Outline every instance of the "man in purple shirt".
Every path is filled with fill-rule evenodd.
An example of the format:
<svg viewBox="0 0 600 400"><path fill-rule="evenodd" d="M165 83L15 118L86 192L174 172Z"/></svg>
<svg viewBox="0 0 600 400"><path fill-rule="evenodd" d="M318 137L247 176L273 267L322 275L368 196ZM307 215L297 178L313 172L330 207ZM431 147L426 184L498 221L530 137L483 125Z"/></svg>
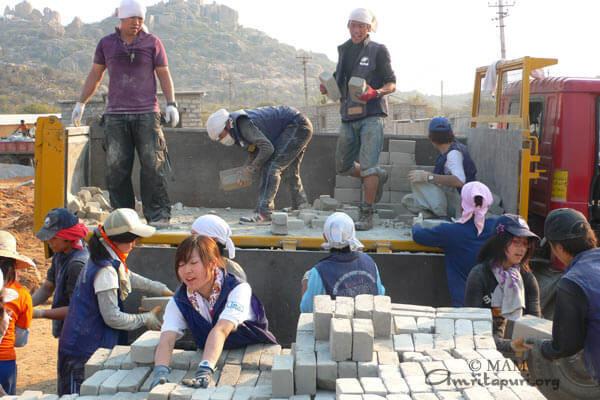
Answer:
<svg viewBox="0 0 600 400"><path fill-rule="evenodd" d="M160 124L160 111L157 98L155 72L167 101L166 120L174 126L178 125L179 117L174 96L174 90L165 50L160 40L154 35L147 33L143 24L146 10L138 0L122 0L118 13L121 23L113 34L103 37L97 45L92 68L85 82L80 98L73 111L72 120L75 126L79 125L86 103L96 90L107 69L109 74L109 84L108 103L103 117L105 126L104 146L107 164L106 177L112 208L135 208L135 199L131 177L136 147L141 165L140 180L141 196L144 215L149 224L159 227L168 225L171 211L167 188L166 173L168 166L167 146Z"/></svg>

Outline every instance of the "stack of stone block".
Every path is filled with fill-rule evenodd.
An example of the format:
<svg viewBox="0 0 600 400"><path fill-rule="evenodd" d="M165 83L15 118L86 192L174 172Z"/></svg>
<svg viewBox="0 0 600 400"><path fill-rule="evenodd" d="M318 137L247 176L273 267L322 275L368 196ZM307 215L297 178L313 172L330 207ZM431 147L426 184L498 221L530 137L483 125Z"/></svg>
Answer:
<svg viewBox="0 0 600 400"><path fill-rule="evenodd" d="M108 200L108 192L103 192L99 187L81 187L77 197L71 196L66 208L79 218L81 219L92 220L89 222L96 222L103 223L108 216L111 210L110 204Z"/></svg>
<svg viewBox="0 0 600 400"><path fill-rule="evenodd" d="M300 211L299 213L298 211L296 216L291 216L284 212L275 212L272 214L271 229L271 233L275 235L287 235L291 231L297 231L304 228L305 224L304 220L299 218Z"/></svg>

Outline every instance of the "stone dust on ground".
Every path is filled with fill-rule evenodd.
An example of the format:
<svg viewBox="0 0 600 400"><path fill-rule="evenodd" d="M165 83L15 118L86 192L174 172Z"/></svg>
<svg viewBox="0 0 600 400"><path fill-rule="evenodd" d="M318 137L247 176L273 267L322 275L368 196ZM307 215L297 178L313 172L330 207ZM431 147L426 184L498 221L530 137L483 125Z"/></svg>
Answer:
<svg viewBox="0 0 600 400"><path fill-rule="evenodd" d="M32 292L39 287L50 265L50 259L45 258L43 244L35 236L33 231L34 195L34 188L33 184L17 186L33 179L33 177L19 177L0 180L0 230L5 230L14 235L17 240L18 252L32 258L37 265L37 269L31 268L19 271L19 282ZM25 347L16 349L17 357L17 393L21 394L25 390L39 390L45 393L56 393L56 366L58 342L51 334L51 321L46 319L33 319L30 330L28 343Z"/></svg>

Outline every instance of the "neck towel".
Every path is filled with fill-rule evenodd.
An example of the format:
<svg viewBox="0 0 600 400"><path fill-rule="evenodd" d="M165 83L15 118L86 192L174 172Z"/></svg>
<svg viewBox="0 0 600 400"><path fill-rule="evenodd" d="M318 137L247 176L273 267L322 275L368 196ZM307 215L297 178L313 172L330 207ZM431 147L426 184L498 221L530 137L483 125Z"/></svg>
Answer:
<svg viewBox="0 0 600 400"><path fill-rule="evenodd" d="M119 250L115 245L108 237L104 231L103 227L99 224L98 229L101 234L102 238L101 240L103 244L111 254L111 256L115 257L121 261L120 265L118 269L118 273L120 294L120 298L123 302L132 291L131 284L129 277L129 272L126 263L126 259L129 253L125 253Z"/></svg>
<svg viewBox="0 0 600 400"><path fill-rule="evenodd" d="M80 239L85 239L88 234L88 228L83 223L79 223L69 228L63 229L56 233L55 237L61 238L65 240L73 241L73 248L79 249L83 249L82 240Z"/></svg>
<svg viewBox="0 0 600 400"><path fill-rule="evenodd" d="M498 283L498 285L492 294L492 308L499 308L502 316L513 321L519 318L523 315L523 310L525 307L525 301L524 284L520 272L519 265L515 265L505 270L502 266L496 263L492 267L492 271Z"/></svg>
<svg viewBox="0 0 600 400"><path fill-rule="evenodd" d="M487 186L482 183L477 181L473 181L464 185L461 190L461 205L463 210L461 218L456 222L463 224L470 220L472 216L479 236L483 231L485 223L485 216L489 207L493 202L493 197L491 192ZM482 206L476 206L475 204L475 196L482 196Z"/></svg>
<svg viewBox="0 0 600 400"><path fill-rule="evenodd" d="M324 235L327 241L321 245L323 248L328 249L334 248L341 249L349 246L352 251L358 250L364 247L362 243L356 238L355 233L354 221L346 214L342 212L335 212L329 216L324 225Z"/></svg>

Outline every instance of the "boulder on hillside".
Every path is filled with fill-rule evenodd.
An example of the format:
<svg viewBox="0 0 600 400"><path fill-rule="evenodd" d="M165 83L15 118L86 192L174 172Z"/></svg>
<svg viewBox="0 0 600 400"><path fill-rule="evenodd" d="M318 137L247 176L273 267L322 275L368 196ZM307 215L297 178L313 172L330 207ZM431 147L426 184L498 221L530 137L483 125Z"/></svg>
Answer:
<svg viewBox="0 0 600 400"><path fill-rule="evenodd" d="M27 18L31 13L33 9L32 5L26 0L24 0L24 1L16 5L15 4L14 15L21 18Z"/></svg>

